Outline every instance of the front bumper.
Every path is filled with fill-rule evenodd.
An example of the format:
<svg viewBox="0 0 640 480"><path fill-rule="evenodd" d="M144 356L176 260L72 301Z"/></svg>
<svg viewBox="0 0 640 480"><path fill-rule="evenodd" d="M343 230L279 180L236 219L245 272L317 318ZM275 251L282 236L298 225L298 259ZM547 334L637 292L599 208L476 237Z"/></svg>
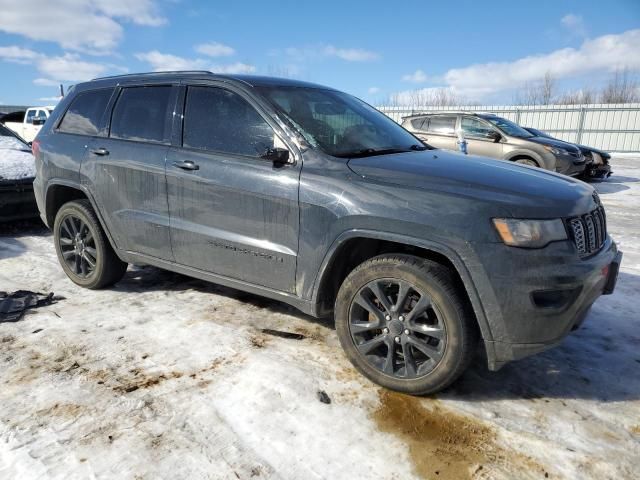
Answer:
<svg viewBox="0 0 640 480"><path fill-rule="evenodd" d="M605 179L611 176L612 173L610 164L599 164L589 163L585 168L584 172L582 176L585 179Z"/></svg>
<svg viewBox="0 0 640 480"><path fill-rule="evenodd" d="M564 174L570 176L578 176L584 173L586 162L584 155L578 158L571 156L556 156L556 172Z"/></svg>
<svg viewBox="0 0 640 480"><path fill-rule="evenodd" d="M579 259L572 243L568 241L555 242L542 249L525 249L509 247L500 243L477 245L475 249L479 262L472 271L491 331L491 339L485 338L490 369L496 370L508 362L531 355L555 346L584 320L591 306L597 298L616 285L609 272L616 272L622 255L609 237L601 251L592 257L585 259Z"/></svg>

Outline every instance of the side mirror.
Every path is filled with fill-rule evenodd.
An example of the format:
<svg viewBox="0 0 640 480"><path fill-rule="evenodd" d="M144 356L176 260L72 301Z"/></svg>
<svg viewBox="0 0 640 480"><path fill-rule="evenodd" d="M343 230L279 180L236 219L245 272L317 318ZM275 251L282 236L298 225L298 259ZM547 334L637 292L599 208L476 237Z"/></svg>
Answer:
<svg viewBox="0 0 640 480"><path fill-rule="evenodd" d="M496 131L492 130L487 133L487 137L497 143L498 142L502 139L502 136Z"/></svg>
<svg viewBox="0 0 640 480"><path fill-rule="evenodd" d="M32 124L36 126L40 126L45 124L46 120L46 117L34 117L32 121Z"/></svg>
<svg viewBox="0 0 640 480"><path fill-rule="evenodd" d="M285 164L288 162L290 153L288 149L277 147L268 149L259 157L263 159L272 161L276 165L280 166Z"/></svg>

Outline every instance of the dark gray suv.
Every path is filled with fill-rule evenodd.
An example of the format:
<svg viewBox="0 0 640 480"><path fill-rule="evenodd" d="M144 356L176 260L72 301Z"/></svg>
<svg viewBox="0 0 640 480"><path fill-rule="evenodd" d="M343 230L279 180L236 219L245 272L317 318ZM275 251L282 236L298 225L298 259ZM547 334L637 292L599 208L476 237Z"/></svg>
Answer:
<svg viewBox="0 0 640 480"><path fill-rule="evenodd" d="M621 256L606 230L605 212L592 187L568 177L529 167L431 149L383 114L354 97L332 89L298 81L246 76L220 76L205 72L170 72L104 78L80 84L58 105L33 144L37 166L35 192L43 221L52 228L61 266L72 281L87 288L107 287L123 277L128 263L152 265L283 301L313 316L334 315L337 333L348 358L366 376L385 387L416 394L438 391L453 382L469 364L481 339L491 369L553 346L579 325L598 296L613 291Z"/></svg>

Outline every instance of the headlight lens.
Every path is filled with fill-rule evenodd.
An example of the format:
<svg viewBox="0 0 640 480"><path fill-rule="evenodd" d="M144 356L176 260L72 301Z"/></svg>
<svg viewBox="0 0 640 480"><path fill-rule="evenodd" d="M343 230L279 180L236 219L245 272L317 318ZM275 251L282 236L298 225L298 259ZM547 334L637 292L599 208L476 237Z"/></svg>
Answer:
<svg viewBox="0 0 640 480"><path fill-rule="evenodd" d="M566 149L544 145L543 147L548 151L554 154L555 155L567 155L568 151Z"/></svg>
<svg viewBox="0 0 640 480"><path fill-rule="evenodd" d="M568 238L563 222L559 219L547 220L535 220L503 218L494 218L493 222L501 238L506 245L519 247L534 248L540 248L545 246L552 241L564 240Z"/></svg>

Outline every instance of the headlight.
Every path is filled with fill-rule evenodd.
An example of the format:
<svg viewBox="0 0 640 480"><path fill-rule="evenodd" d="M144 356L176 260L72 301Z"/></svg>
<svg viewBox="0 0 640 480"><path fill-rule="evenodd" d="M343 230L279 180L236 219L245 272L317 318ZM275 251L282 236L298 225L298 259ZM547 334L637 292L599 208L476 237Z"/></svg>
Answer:
<svg viewBox="0 0 640 480"><path fill-rule="evenodd" d="M542 146L548 151L554 154L555 155L568 155L568 151L565 149L557 147L554 147L547 145Z"/></svg>
<svg viewBox="0 0 640 480"><path fill-rule="evenodd" d="M549 220L534 220L503 218L494 218L493 222L501 238L506 245L519 247L536 248L540 248L545 246L552 241L564 240L568 238L563 222L559 219Z"/></svg>

